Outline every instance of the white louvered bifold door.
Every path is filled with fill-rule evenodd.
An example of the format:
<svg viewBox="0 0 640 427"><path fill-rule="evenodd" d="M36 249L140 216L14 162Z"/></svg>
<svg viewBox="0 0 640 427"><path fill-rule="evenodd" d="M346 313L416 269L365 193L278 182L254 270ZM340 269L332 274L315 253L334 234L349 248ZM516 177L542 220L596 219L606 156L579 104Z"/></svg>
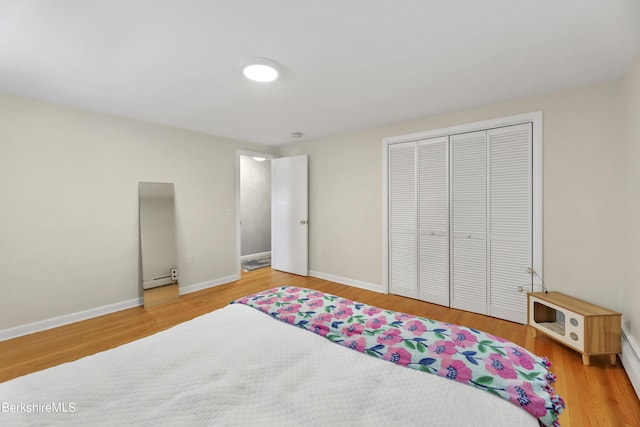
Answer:
<svg viewBox="0 0 640 427"><path fill-rule="evenodd" d="M416 142L389 145L388 161L389 167L389 252L390 256L389 269L390 293L416 298L417 294L417 205L416 182Z"/></svg>
<svg viewBox="0 0 640 427"><path fill-rule="evenodd" d="M483 314L487 314L487 243L486 238L487 188L486 131L481 131L450 136L451 176L450 216L451 225L451 307Z"/></svg>
<svg viewBox="0 0 640 427"><path fill-rule="evenodd" d="M526 271L532 264L532 132L532 124L524 124L488 130L489 184L488 188L489 218L489 315L521 323L527 323L527 292L532 291L532 276Z"/></svg>
<svg viewBox="0 0 640 427"><path fill-rule="evenodd" d="M439 137L418 142L418 290L418 299L442 305L449 306L449 218L448 207L449 203L448 182L448 137Z"/></svg>

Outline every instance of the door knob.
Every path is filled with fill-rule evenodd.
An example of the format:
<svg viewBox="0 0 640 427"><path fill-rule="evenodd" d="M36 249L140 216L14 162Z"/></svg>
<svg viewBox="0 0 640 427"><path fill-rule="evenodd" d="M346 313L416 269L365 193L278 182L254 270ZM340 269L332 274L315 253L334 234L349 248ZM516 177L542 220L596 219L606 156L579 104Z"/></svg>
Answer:
<svg viewBox="0 0 640 427"><path fill-rule="evenodd" d="M307 222L305 220L301 220L300 223L300 224L305 225Z"/></svg>

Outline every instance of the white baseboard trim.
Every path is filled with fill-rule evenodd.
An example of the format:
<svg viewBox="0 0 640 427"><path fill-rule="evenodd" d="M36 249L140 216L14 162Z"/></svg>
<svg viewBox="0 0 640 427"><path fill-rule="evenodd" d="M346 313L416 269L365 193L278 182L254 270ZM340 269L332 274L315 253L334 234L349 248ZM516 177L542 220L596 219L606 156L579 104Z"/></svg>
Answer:
<svg viewBox="0 0 640 427"><path fill-rule="evenodd" d="M143 305L145 300L141 297L124 301L56 317L2 330L0 330L0 341L3 341L61 326L119 311ZM190 293L216 286L235 281L240 280L240 275L236 274L230 276L190 285L180 289L181 295Z"/></svg>
<svg viewBox="0 0 640 427"><path fill-rule="evenodd" d="M232 282L239 280L241 276L238 274L228 276L187 286L180 288L180 294L182 295L202 290L213 287Z"/></svg>
<svg viewBox="0 0 640 427"><path fill-rule="evenodd" d="M620 356L621 361L638 397L640 398L640 348L634 338L629 332L627 328L623 324L622 331L622 353Z"/></svg>
<svg viewBox="0 0 640 427"><path fill-rule="evenodd" d="M264 257L265 256L269 256L271 255L271 251L265 251L267 252L263 252L246 255L241 256L240 259L243 260L258 258Z"/></svg>
<svg viewBox="0 0 640 427"><path fill-rule="evenodd" d="M330 281L371 291L382 293L384 293L381 285L375 284L354 279L347 278L317 271L309 270L309 276L310 276Z"/></svg>
<svg viewBox="0 0 640 427"><path fill-rule="evenodd" d="M139 306L143 304L143 298L140 297L91 309L34 322L16 327L0 330L0 341L4 341L10 339L53 328L115 312Z"/></svg>

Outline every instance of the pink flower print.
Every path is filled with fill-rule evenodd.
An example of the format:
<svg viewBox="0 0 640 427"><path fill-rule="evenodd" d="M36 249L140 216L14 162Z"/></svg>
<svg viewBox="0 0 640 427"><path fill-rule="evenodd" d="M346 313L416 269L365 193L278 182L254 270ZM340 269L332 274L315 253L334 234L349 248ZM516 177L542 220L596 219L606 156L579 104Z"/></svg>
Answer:
<svg viewBox="0 0 640 427"><path fill-rule="evenodd" d="M442 360L442 365L438 373L439 375L453 380L461 382L466 383L472 378L472 371L465 364L465 363L459 360L447 359Z"/></svg>
<svg viewBox="0 0 640 427"><path fill-rule="evenodd" d="M278 315L279 314L288 313L296 313L300 310L301 306L300 304L288 304L277 310Z"/></svg>
<svg viewBox="0 0 640 427"><path fill-rule="evenodd" d="M488 359L485 359L485 364L488 371L495 375L498 375L503 378L508 379L517 379L517 372L513 369L512 364L509 360L498 354L493 353Z"/></svg>
<svg viewBox="0 0 640 427"><path fill-rule="evenodd" d="M325 295L323 292L317 291L314 290L314 291L309 292L307 295L308 298L321 298Z"/></svg>
<svg viewBox="0 0 640 427"><path fill-rule="evenodd" d="M281 300L284 301L288 302L297 300L298 299L298 295L296 294L287 294L282 297Z"/></svg>
<svg viewBox="0 0 640 427"><path fill-rule="evenodd" d="M545 416L547 412L544 399L536 395L533 391L532 385L528 382L524 382L516 386L511 385L507 386L506 390L509 396L509 400L514 403L517 404L537 418Z"/></svg>
<svg viewBox="0 0 640 427"><path fill-rule="evenodd" d="M513 364L521 366L526 369L532 370L534 367L534 360L531 356L527 354L521 349L517 347L506 346L505 349L509 358Z"/></svg>
<svg viewBox="0 0 640 427"><path fill-rule="evenodd" d="M296 317L297 316L289 314L291 315L281 315L280 318L283 321L290 324L295 324L295 321Z"/></svg>
<svg viewBox="0 0 640 427"><path fill-rule="evenodd" d="M324 337L325 336L329 333L329 327L325 325L322 323L315 323L315 321L312 325L310 330Z"/></svg>
<svg viewBox="0 0 640 427"><path fill-rule="evenodd" d="M390 329L377 336L377 343L385 345L390 346L394 345L403 341L400 330L396 329Z"/></svg>
<svg viewBox="0 0 640 427"><path fill-rule="evenodd" d="M264 298L258 299L255 301L257 305L269 305L273 304L276 300L275 296L270 298Z"/></svg>
<svg viewBox="0 0 640 427"><path fill-rule="evenodd" d="M290 294L294 293L296 294L300 293L301 289L302 288L294 287L289 287L291 288L287 288L286 293L290 293Z"/></svg>
<svg viewBox="0 0 640 427"><path fill-rule="evenodd" d="M402 348L394 347L390 347L387 351L383 356L383 359L390 361L399 365L407 366L411 362L411 354L406 350Z"/></svg>
<svg viewBox="0 0 640 427"><path fill-rule="evenodd" d="M413 333L413 335L418 336L422 335L427 329L425 325L421 321L417 320L410 320L404 324L404 328L408 331Z"/></svg>
<svg viewBox="0 0 640 427"><path fill-rule="evenodd" d="M342 329L342 333L347 336L350 337L353 335L361 335L364 329L363 325L359 323L352 323Z"/></svg>
<svg viewBox="0 0 640 427"><path fill-rule="evenodd" d="M435 354L442 355L452 355L458 352L454 343L450 341L441 340L432 344L428 347L431 352Z"/></svg>
<svg viewBox="0 0 640 427"><path fill-rule="evenodd" d="M332 314L326 313L322 313L316 316L315 317L315 321L319 323L323 323L331 321L333 317Z"/></svg>
<svg viewBox="0 0 640 427"><path fill-rule="evenodd" d="M415 316L405 313L398 313L395 315L395 319L397 320L404 321L406 320L415 318Z"/></svg>
<svg viewBox="0 0 640 427"><path fill-rule="evenodd" d="M379 316L377 317L373 317L368 319L365 324L366 327L372 329L379 329L383 326L387 324L386 318L383 316Z"/></svg>
<svg viewBox="0 0 640 427"><path fill-rule="evenodd" d="M308 307L312 309L323 306L323 300L321 299L317 299L310 301L307 305Z"/></svg>
<svg viewBox="0 0 640 427"><path fill-rule="evenodd" d="M344 345L349 348L353 349L360 352L364 352L366 348L366 339L362 337L359 338L350 340L345 340Z"/></svg>
<svg viewBox="0 0 640 427"><path fill-rule="evenodd" d="M368 306L362 310L363 313L369 316L373 316L376 314L380 313L382 310L376 307L370 306Z"/></svg>
<svg viewBox="0 0 640 427"><path fill-rule="evenodd" d="M353 301L346 299L343 298L338 301L339 304L348 305L352 305L353 303Z"/></svg>
<svg viewBox="0 0 640 427"><path fill-rule="evenodd" d="M345 305L340 305L333 314L336 319L342 320L351 317L353 313L351 308Z"/></svg>
<svg viewBox="0 0 640 427"><path fill-rule="evenodd" d="M477 342L477 338L470 332L468 330L453 326L451 328L451 339L456 345L464 348L475 345Z"/></svg>

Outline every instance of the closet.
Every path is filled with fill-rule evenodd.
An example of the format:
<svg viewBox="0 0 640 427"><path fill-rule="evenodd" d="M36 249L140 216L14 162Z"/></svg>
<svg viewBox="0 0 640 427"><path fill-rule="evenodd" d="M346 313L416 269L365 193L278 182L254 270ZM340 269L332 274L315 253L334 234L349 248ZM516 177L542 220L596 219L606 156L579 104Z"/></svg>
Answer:
<svg viewBox="0 0 640 427"><path fill-rule="evenodd" d="M534 157L532 121L456 133L454 128L447 134L417 139L407 136L408 141L386 143L388 222L388 286L391 293L526 324L527 292L533 290L533 276L531 272L541 260L534 260L534 245L541 241L541 226L534 226L534 160L541 161L541 154ZM534 239L534 233L540 233L539 239Z"/></svg>

